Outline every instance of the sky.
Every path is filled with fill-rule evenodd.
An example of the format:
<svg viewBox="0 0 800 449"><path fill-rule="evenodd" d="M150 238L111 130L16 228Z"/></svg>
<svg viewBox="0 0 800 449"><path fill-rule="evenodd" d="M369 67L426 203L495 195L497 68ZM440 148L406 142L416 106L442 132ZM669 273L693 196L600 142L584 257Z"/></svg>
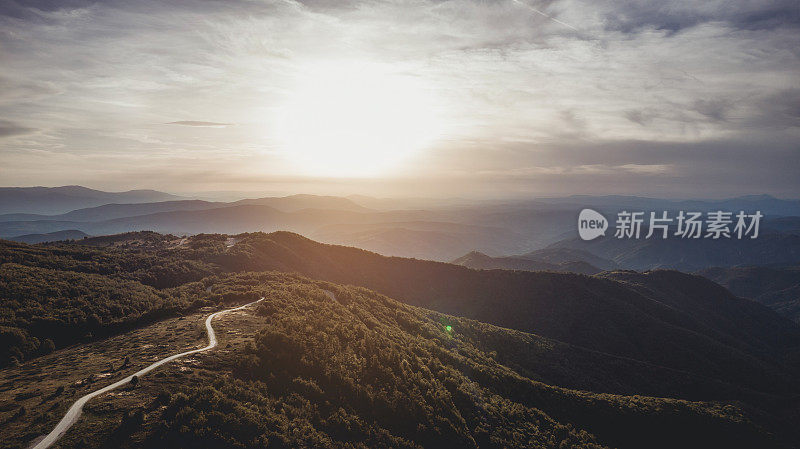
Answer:
<svg viewBox="0 0 800 449"><path fill-rule="evenodd" d="M800 6L796 0L619 1L605 0L392 1L124 0L4 0L0 5L0 186L77 185L116 191L147 187L176 193L223 192L366 194L389 196L519 197L577 194L619 194L691 198L714 198L763 193L795 199L800 191Z"/></svg>

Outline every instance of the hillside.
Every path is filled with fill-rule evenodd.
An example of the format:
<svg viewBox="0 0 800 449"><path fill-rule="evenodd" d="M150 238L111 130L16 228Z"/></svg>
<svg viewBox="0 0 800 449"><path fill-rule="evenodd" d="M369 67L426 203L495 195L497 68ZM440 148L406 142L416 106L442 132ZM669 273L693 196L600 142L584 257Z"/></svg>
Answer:
<svg viewBox="0 0 800 449"><path fill-rule="evenodd" d="M137 386L98 400L59 444L64 448L137 447L177 447L464 448L615 447L626 448L777 447L793 438L782 416L768 418L733 401L709 402L594 392L585 387L593 385L600 391L617 388L612 367L622 375L617 380L632 390L645 390L645 383L681 383L681 374L588 351L530 334L518 332L409 306L363 288L342 286L279 273L248 273L207 279L185 285L185 291L203 302L236 291L242 298L265 296L265 302L252 313L220 323L224 349L170 366L140 380ZM11 369L0 390L12 388L31 409L23 414L4 405L11 399L4 396L0 416L7 424L0 434L11 447L24 447L31 438L48 430L57 418L45 408L61 410L59 395L73 395L87 387L70 383L59 391L57 381L43 391L24 388L24 379L30 375L25 366ZM55 354L46 359L62 373L61 359ZM124 366L109 375L125 376ZM115 358L120 361L125 353L115 352ZM97 352L90 344L83 352Z"/></svg>
<svg viewBox="0 0 800 449"><path fill-rule="evenodd" d="M610 260L603 258L584 250L560 247L550 247L535 250L515 257L523 258L556 264L567 262L581 261L585 262L602 270L609 270L617 268L617 264Z"/></svg>
<svg viewBox="0 0 800 449"><path fill-rule="evenodd" d="M381 256L358 249L321 244L292 233L279 232L270 234L242 234L231 248L225 248L225 236L208 236L191 239L189 244L175 247L168 239L154 245L162 245L160 250L136 251L134 257L123 247L104 251L107 264L87 266L80 255L67 257L69 251L80 253L83 245L74 244L56 252L63 263L99 272L119 266L125 271L115 276L138 280L158 288L173 287L215 272L261 271L270 270L297 272L313 278L367 287L410 304L539 335L604 353L633 359L764 392L794 391L800 343L800 327L762 306L736 298L716 284L702 282L700 277L670 272L670 281L643 289L622 279L559 273L496 270L478 271L450 264ZM52 251L36 247L15 247L9 260L22 264L41 264L49 258L28 254ZM130 262L114 262L130 257Z"/></svg>
<svg viewBox="0 0 800 449"><path fill-rule="evenodd" d="M795 264L800 262L800 234L792 232L762 231L757 239L681 239L677 238L665 239L619 239L611 236L589 241L584 241L574 238L563 240L548 247L548 249L560 249L581 250L612 261L621 268L641 270L664 268L676 269L684 271L695 271L710 267L723 267L782 264Z"/></svg>
<svg viewBox="0 0 800 449"><path fill-rule="evenodd" d="M659 296L632 289L616 281L574 274L496 270L476 271L454 265L409 259L383 257L358 249L319 244L294 234L293 233L253 234L243 239L215 262L230 270L265 270L295 271L314 278L365 286L410 304L537 334L603 352L637 359L766 391L787 387L795 383L792 379L797 368L796 354L800 345L800 328L766 308L754 304L753 312L770 324L761 328L756 341L730 340L726 334L727 318L709 317L707 324L699 323L689 302L705 300L706 291L693 290L685 305L661 302ZM732 296L714 295L714 306L725 311L753 303L732 301ZM693 285L693 276L678 274L677 285ZM776 346L764 351L773 342Z"/></svg>
<svg viewBox="0 0 800 449"><path fill-rule="evenodd" d="M732 267L728 268L718 267L701 270L697 273L712 280L724 286L734 293L742 297L750 298L768 307L800 324L800 267L796 266L788 267Z"/></svg>
<svg viewBox="0 0 800 449"><path fill-rule="evenodd" d="M234 408L245 398L254 403L241 418L227 421L233 430L255 427L269 436L270 423L258 424L274 408L271 390L300 396L295 403L306 411L311 433L307 444L322 447L339 447L339 438L361 446L466 448L473 447L539 447L543 446L592 447L603 445L626 447L649 447L697 446L712 442L724 444L768 444L756 429L712 405L669 400L581 393L533 381L496 362L493 356L475 347L482 343L482 328L473 328L470 336L461 335L460 322L407 307L368 291L323 285L335 294L335 301L318 292L299 289L265 306L263 312L268 318L266 327L258 333L252 347L234 370L234 376L246 379L243 383L217 382L211 390L191 388L183 395L172 395L165 411L166 425L157 437L160 441L202 444L208 438L230 446L229 437L243 433L234 430L224 435L203 428L185 433L176 432L183 425L194 422L217 399ZM693 436L670 433L671 424L682 420ZM638 428L630 428L633 417L642 417ZM304 443L286 441L288 447ZM248 383L251 378L265 385ZM441 322L449 323L450 332Z"/></svg>
<svg viewBox="0 0 800 449"><path fill-rule="evenodd" d="M474 270L451 264L382 256L359 249L321 244L289 232L198 236L187 238L143 232L90 238L71 243L32 245L2 241L0 256L4 308L0 308L7 363L28 360L75 343L81 344L204 307L250 300L265 292L246 272L296 272L315 279L366 287L421 309L409 308L474 338L472 345L525 379L561 388L616 395L643 395L695 401L740 401L777 423L795 416L791 398L798 394L800 327L758 303L735 297L719 285L698 276L668 271L641 273L618 271L593 276L565 273L498 270ZM558 400L553 415L572 423L597 422L597 416L588 418ZM536 399L521 405L538 408L552 399L553 389L531 394ZM508 378L501 383L516 392L529 391ZM588 431L602 440L603 432L593 428ZM348 297L331 286L341 301ZM591 399L590 404L605 403L606 399ZM326 328L325 323L299 322ZM254 373L246 378L267 381ZM517 393L505 389L508 399ZM364 318L367 328L377 326Z"/></svg>
<svg viewBox="0 0 800 449"><path fill-rule="evenodd" d="M184 311L204 306L210 303L185 296L180 291L158 290L134 280L130 280L98 274L21 265L13 263L3 263L0 267L0 291L2 295L0 303L0 367L12 365L72 344L119 332Z"/></svg>

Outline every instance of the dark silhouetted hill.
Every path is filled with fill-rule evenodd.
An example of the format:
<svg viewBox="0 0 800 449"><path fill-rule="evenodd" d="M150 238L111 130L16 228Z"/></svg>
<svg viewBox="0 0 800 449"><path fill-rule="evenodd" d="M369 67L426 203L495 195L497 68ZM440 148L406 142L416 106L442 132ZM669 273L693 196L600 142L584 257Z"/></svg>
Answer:
<svg viewBox="0 0 800 449"><path fill-rule="evenodd" d="M800 323L800 267L796 266L788 267L720 267L710 268L698 271L698 274L713 280L724 286L739 296L750 298L771 308L777 312L795 321Z"/></svg>
<svg viewBox="0 0 800 449"><path fill-rule="evenodd" d="M132 281L119 281L110 276L37 268L7 263L1 267L10 271L13 299L31 283L38 311L51 311L46 329L72 330L80 342L83 330L104 330L109 326L124 327L117 316L128 318L167 311L163 306L172 305L176 311L190 311L193 304L245 303L262 296L266 299L246 319L261 330L242 336L236 315L216 326L234 326L235 332L219 333L225 347L192 361L190 369L167 366L139 381L134 401L115 401L113 406L85 411L92 425L64 437L62 445L132 446L144 448L182 447L457 448L621 447L636 448L776 447L794 437L792 426L785 416L748 405L752 400L761 407L776 399L682 372L574 346L538 336L407 305L372 291L280 273L242 273L211 276L173 290L157 291ZM60 416L33 409L23 418L36 422L55 422ZM8 435L5 426L0 433L10 448L29 442L32 435ZM89 312L87 321L69 322L79 309ZM682 400L675 396L706 396L714 400ZM45 340L40 351L52 350L54 342ZM74 308L57 307L59 302L78 302ZM245 342L232 344L234 335ZM113 259L115 250L104 249ZM202 246L216 239L208 236Z"/></svg>
<svg viewBox="0 0 800 449"><path fill-rule="evenodd" d="M535 250L516 257L526 258L555 264L577 261L583 261L602 270L610 270L618 267L613 261L603 258L584 250L560 247L552 247Z"/></svg>
<svg viewBox="0 0 800 449"><path fill-rule="evenodd" d="M688 292L676 302L663 300L665 292L658 290L650 293L610 278L561 273L496 270L478 271L450 264L382 256L358 249L321 244L292 233L277 232L270 234L251 234L244 237L214 262L231 271L256 270L294 271L314 278L367 287L414 305L537 334L603 352L623 356L763 390L792 388L797 367L796 353L800 347L800 327L765 307L751 301L738 299L710 281L701 288L696 287L698 277L678 274L670 288L681 288L684 282ZM754 333L730 335L731 322ZM699 308L695 302L714 311L698 318ZM757 317L757 325L749 324Z"/></svg>
<svg viewBox="0 0 800 449"><path fill-rule="evenodd" d="M695 271L710 267L720 267L785 264L800 264L800 234L786 232L764 231L755 239L729 239L725 238L716 240L708 238L694 239L682 239L675 237L664 239L640 239L616 238L611 235L590 241L583 241L576 238L567 239L551 245L548 249L566 249L586 251L599 257L611 260L621 268L643 270L660 268L677 269L683 271Z"/></svg>
<svg viewBox="0 0 800 449"><path fill-rule="evenodd" d="M309 235L319 241L347 246L353 246L386 255L444 261L448 261L464 253L464 249L471 246L490 249L495 252L502 253L511 252L520 247L520 243L525 241L525 237L497 227L478 226L448 222L420 221L400 221L375 223L326 225Z"/></svg>
<svg viewBox="0 0 800 449"><path fill-rule="evenodd" d="M210 445L295 444L299 434L346 440L345 428L369 444L404 448L402 441L429 447L536 447L542 441L563 443L568 447L597 444L620 447L771 447L793 438L791 422L797 407L799 326L756 302L735 297L722 286L699 276L664 270L643 273L616 271L593 276L565 273L470 269L452 264L384 256L353 248L322 244L289 232L177 237L147 231L36 246L0 240L0 333L5 363L27 359L63 346L85 341L204 306L247 302L264 295L269 299L259 312L264 316L264 329L244 351L225 350L231 365L213 365L215 383L205 384L195 378L151 408L157 427L142 428L153 447L194 447L204 440ZM303 430L289 432L267 423L288 422L304 415ZM214 426L204 425L205 410L223 410ZM265 270L299 273L319 281ZM336 293L332 299L320 287Z"/></svg>
<svg viewBox="0 0 800 449"><path fill-rule="evenodd" d="M595 274L602 271L586 262L578 260L555 263L549 263L532 259L520 257L491 257L477 251L473 251L465 255L452 261L453 264L460 265L474 269L503 269L514 270L537 271L571 272L585 274Z"/></svg>

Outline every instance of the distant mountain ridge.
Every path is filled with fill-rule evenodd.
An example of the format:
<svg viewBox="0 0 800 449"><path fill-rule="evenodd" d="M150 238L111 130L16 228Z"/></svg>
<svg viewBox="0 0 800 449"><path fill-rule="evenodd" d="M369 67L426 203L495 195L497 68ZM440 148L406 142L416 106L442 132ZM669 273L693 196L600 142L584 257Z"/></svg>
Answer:
<svg viewBox="0 0 800 449"><path fill-rule="evenodd" d="M601 209L606 212L614 212L624 209L638 211L677 211L677 210L706 212L716 210L731 211L735 212L742 210L754 212L759 209L764 215L775 216L795 216L800 215L800 199L780 199L763 193L762 195L747 195L728 199L688 200L652 198L635 196L615 195L600 196L580 195L552 198L540 198L536 200L546 204L570 204Z"/></svg>
<svg viewBox="0 0 800 449"><path fill-rule="evenodd" d="M245 199L227 204L232 206L243 205L262 205L271 207L286 212L292 212L307 209L336 210L346 211L365 212L370 211L371 209L360 205L350 199L341 197L303 194L297 194L281 197L272 197Z"/></svg>
<svg viewBox="0 0 800 449"><path fill-rule="evenodd" d="M49 214L65 213L76 209L97 206L112 203L140 203L177 200L181 197L153 190L133 190L122 192L108 192L91 189L80 186L64 186L62 187L0 187L0 214L16 213Z"/></svg>
<svg viewBox="0 0 800 449"><path fill-rule="evenodd" d="M53 215L35 214L25 214L17 213L0 215L0 222L7 221L68 221L79 222L102 221L113 219L150 214L160 212L200 210L226 206L226 203L211 202L200 200L178 200L170 201L139 203L114 203L91 207L78 209L62 214Z"/></svg>
<svg viewBox="0 0 800 449"><path fill-rule="evenodd" d="M31 244L69 240L81 239L89 235L79 230L66 230L64 231L57 231L52 233L42 234L28 234L10 238L10 240L20 242Z"/></svg>
<svg viewBox="0 0 800 449"><path fill-rule="evenodd" d="M15 213L0 215L0 221L74 221L78 222L91 221L103 221L120 218L133 217L164 212L193 211L244 205L256 205L269 206L287 212L291 212L306 209L329 209L355 211L368 211L368 209L358 205L347 199L338 197L306 195L292 195L284 197L271 197L252 199L247 199L231 202L216 202L200 200L181 200L135 203L113 203L73 210L67 213L50 215L43 214Z"/></svg>
<svg viewBox="0 0 800 449"><path fill-rule="evenodd" d="M385 254L443 260L450 260L475 247L495 253L516 252L532 247L527 235L515 233L504 228L491 226L492 220L485 225L471 225L462 221L473 221L468 211L465 219L460 211L420 211L416 210L372 211L343 198L303 195L244 200L231 203L222 203L191 200L138 204L113 204L78 210L54 216L44 216L25 214L13 214L0 217L0 237L14 238L19 235L37 233L42 234L68 229L77 229L93 236L133 231L150 230L177 235L220 232L227 233L286 230L308 234L326 242L355 245Z"/></svg>
<svg viewBox="0 0 800 449"><path fill-rule="evenodd" d="M24 235L77 230L93 236L147 230L174 234L264 232L286 230L300 233L324 242L359 247L385 255L444 261L451 261L475 250L488 256L532 260L543 264L507 261L493 264L491 268L540 269L565 269L564 263L583 262L589 265L577 265L571 268L583 272L621 268L641 269L670 268L692 271L712 266L755 265L770 263L800 263L797 241L800 236L800 217L768 213L762 224L762 237L755 242L727 243L639 240L613 241L608 237L589 242L576 240L576 213L583 207L596 207L603 211L623 208L656 209L679 207L687 209L758 208L768 211L786 213L794 211L796 200L785 200L764 196L741 197L727 200L685 201L619 196L581 196L524 200L471 200L379 199L362 196L345 197L310 195L252 198L229 202L180 199L159 192L137 191L118 193L101 192L77 186L57 188L9 188L0 190L0 197L25 198L24 204L11 213L0 213L0 237L11 238ZM34 212L41 209L66 208L77 201L82 206L58 214ZM168 198L142 202L143 198L154 195Z"/></svg>

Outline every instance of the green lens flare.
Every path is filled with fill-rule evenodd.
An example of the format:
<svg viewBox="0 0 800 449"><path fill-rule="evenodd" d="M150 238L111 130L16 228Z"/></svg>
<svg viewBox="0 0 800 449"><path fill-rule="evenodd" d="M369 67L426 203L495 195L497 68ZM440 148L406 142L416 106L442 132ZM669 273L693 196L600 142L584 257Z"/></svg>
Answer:
<svg viewBox="0 0 800 449"><path fill-rule="evenodd" d="M452 327L451 325L447 325L446 327L445 325L445 330L448 332L452 332Z"/></svg>

